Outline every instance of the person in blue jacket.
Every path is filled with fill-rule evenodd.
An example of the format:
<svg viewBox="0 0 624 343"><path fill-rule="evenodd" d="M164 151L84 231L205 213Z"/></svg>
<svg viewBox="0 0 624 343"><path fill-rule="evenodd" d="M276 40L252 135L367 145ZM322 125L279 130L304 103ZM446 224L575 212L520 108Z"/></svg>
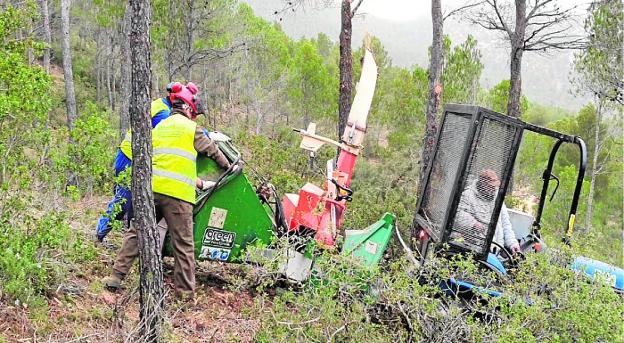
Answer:
<svg viewBox="0 0 624 343"><path fill-rule="evenodd" d="M116 182L114 188L113 197L107 206L106 212L99 218L96 228L96 240L101 243L112 228L110 220L122 220L125 216L129 221L132 217L132 210L131 193L129 188ZM170 98L173 93L179 92L183 88L180 82L174 82L167 85L168 96L156 99L151 104L150 109L152 130L163 120L169 117L172 107ZM131 132L128 131L117 150L114 162L115 177L117 177L131 166L132 153L131 144ZM186 86L194 95L198 92L197 86L190 81Z"/></svg>

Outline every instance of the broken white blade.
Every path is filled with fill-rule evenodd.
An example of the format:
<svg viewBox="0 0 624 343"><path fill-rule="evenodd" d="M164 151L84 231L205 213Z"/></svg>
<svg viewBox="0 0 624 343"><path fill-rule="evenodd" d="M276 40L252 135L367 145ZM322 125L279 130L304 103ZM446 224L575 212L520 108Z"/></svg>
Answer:
<svg viewBox="0 0 624 343"><path fill-rule="evenodd" d="M353 123L353 127L366 128L367 119L375 90L377 77L377 66L372 54L372 53L366 49L360 79L356 87L356 92L355 96L348 119L348 122Z"/></svg>

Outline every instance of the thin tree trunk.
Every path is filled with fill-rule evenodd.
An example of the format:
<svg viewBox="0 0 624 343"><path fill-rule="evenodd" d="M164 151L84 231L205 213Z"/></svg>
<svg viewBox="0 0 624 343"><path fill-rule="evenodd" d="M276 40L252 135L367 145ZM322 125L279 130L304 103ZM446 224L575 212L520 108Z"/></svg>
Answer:
<svg viewBox="0 0 624 343"><path fill-rule="evenodd" d="M602 116L602 100L599 96L598 100L598 104L596 112L595 141L595 143L592 161L592 165L591 180L587 204L586 214L585 231L590 232L592 227L593 211L593 203L595 191L595 185L596 177L598 173L598 157L600 153L601 148L600 133L600 127Z"/></svg>
<svg viewBox="0 0 624 343"><path fill-rule="evenodd" d="M107 58L106 65L106 85L108 100L109 109L114 110L113 96L112 83L112 67L113 69L112 62L112 55L113 54L109 53Z"/></svg>
<svg viewBox="0 0 624 343"><path fill-rule="evenodd" d="M67 115L67 124L70 132L73 131L75 121L77 117L75 94L73 80L71 48L70 37L70 23L69 18L70 0L61 0L61 20L63 35L62 41L63 63L65 83ZM72 142L70 136L70 142Z"/></svg>
<svg viewBox="0 0 624 343"><path fill-rule="evenodd" d="M342 0L341 13L340 51L340 57L339 68L340 72L339 95L339 116L337 132L338 137L338 141L341 141L343 133L347 123L348 117L351 107L352 81L352 51L351 47L352 27L351 0Z"/></svg>
<svg viewBox="0 0 624 343"><path fill-rule="evenodd" d="M70 37L70 22L69 18L70 4L70 0L61 0L61 23L63 36L62 41L63 65L66 97L67 119L67 124L69 132L68 139L68 149L70 152L70 160L74 165L76 162L71 151L71 147L75 144L72 135L77 115L75 95L73 80L72 63ZM77 185L76 175L70 170L68 177L68 185Z"/></svg>
<svg viewBox="0 0 624 343"><path fill-rule="evenodd" d="M440 84L440 79L443 60L442 42L443 36L443 19L441 7L441 0L432 0L432 5L431 9L433 34L432 38L431 57L428 76L428 95L426 111L426 126L423 141L423 149L421 159L421 169L419 187L419 194L422 194L423 180L426 170L431 162L437 129L438 125L437 120L437 115L442 88Z"/></svg>
<svg viewBox="0 0 624 343"><path fill-rule="evenodd" d="M191 20L185 20L186 40L186 44L185 51L186 49L185 58L185 71L184 76L187 82L191 80L191 70L192 68L191 57L193 53L194 37L194 1L188 1L188 8L189 12L187 17Z"/></svg>
<svg viewBox="0 0 624 343"><path fill-rule="evenodd" d="M151 181L152 177L152 135L149 115L151 80L150 41L150 18L151 6L149 0L130 0L130 5L132 9L130 39L132 70L130 113L132 130L135 134L132 135L133 166L132 171L132 200L134 214L133 224L137 228L140 257L140 333L143 340L150 342L159 341L162 322L164 290L159 237L156 229L153 194Z"/></svg>
<svg viewBox="0 0 624 343"><path fill-rule="evenodd" d="M117 107L116 104L116 97L117 93L116 86L116 70L117 70L116 66L117 64L115 60L113 60L112 63L111 79L112 97L112 102L111 111L115 111ZM114 54L113 57L114 59Z"/></svg>
<svg viewBox="0 0 624 343"><path fill-rule="evenodd" d="M50 18L48 4L48 0L40 0L40 9L42 17L43 37L44 42L46 46L43 52L43 66L46 72L50 74L50 55L51 37Z"/></svg>
<svg viewBox="0 0 624 343"><path fill-rule="evenodd" d="M510 66L510 88L507 109L507 114L512 117L519 118L521 114L520 108L521 88L521 70L522 58L524 50L523 48L526 28L526 0L516 0L515 3L516 13L515 30L512 36L511 43Z"/></svg>
<svg viewBox="0 0 624 343"><path fill-rule="evenodd" d="M122 60L120 73L121 83L121 101L119 109L120 117L120 138L123 138L126 132L128 131L130 123L129 108L129 98L131 78L131 64L130 66L131 57L129 39L128 35L130 30L130 22L131 18L130 13L131 10L129 6L126 6L126 10L123 21L121 39L121 52Z"/></svg>
<svg viewBox="0 0 624 343"><path fill-rule="evenodd" d="M95 58L96 80L96 102L98 105L101 100L102 84L102 69L101 44L100 38L101 39L100 29L97 29L96 40L96 54Z"/></svg>

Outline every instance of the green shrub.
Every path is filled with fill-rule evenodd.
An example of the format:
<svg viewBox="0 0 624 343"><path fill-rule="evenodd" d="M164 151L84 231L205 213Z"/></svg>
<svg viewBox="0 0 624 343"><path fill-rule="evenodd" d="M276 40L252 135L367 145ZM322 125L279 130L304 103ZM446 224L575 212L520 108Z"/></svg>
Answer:
<svg viewBox="0 0 624 343"><path fill-rule="evenodd" d="M96 252L85 242L81 235L76 235L69 225L67 219L63 213L48 213L38 216L27 214L16 215L14 211L26 211L30 210L18 199L6 201L3 205L12 209L0 219L0 289L10 297L22 303L39 303L43 295L62 280L72 263L93 259Z"/></svg>

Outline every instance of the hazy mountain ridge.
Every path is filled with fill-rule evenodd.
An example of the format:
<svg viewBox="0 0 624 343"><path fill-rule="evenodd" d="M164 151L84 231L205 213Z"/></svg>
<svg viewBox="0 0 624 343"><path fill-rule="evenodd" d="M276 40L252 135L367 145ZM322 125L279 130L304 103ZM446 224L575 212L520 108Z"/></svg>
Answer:
<svg viewBox="0 0 624 343"><path fill-rule="evenodd" d="M370 32L381 40L392 59L394 65L408 67L416 64L425 68L428 63L427 50L431 43L431 21L428 11L415 20L397 21L375 17L373 13L366 13L358 16L353 22L353 46L359 46L366 32ZM546 105L557 106L572 110L577 110L590 99L572 94L573 88L569 81L569 76L572 70L573 51L556 51L544 56L533 52L525 53L523 61L523 93L531 100ZM324 32L334 41L338 40L340 25L339 8L306 7L295 12L288 12L275 15L274 12L283 8L283 0L249 0L245 2L251 5L257 15L272 21L279 21L284 31L293 38L305 37L314 38L320 32ZM509 77L509 51L505 43L495 34L476 27L463 21L449 20L445 22L444 33L449 35L454 44L458 44L465 40L468 34L475 36L482 54L482 61L484 68L481 79L482 86L488 88Z"/></svg>

